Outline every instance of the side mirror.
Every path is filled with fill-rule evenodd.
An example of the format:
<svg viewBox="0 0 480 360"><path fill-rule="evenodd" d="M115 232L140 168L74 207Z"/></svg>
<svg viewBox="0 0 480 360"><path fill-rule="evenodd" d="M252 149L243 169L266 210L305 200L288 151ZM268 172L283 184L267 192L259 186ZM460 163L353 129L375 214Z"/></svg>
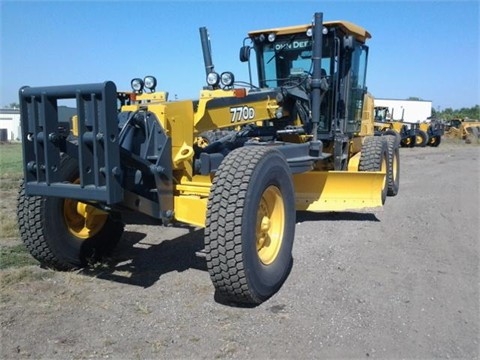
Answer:
<svg viewBox="0 0 480 360"><path fill-rule="evenodd" d="M241 62L248 62L249 60L251 47L249 46L242 46L240 49L239 57Z"/></svg>

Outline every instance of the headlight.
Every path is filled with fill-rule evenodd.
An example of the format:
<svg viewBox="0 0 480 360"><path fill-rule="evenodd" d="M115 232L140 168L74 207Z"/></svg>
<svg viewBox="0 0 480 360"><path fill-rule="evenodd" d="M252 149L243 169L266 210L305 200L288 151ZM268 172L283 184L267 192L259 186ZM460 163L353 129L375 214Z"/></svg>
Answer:
<svg viewBox="0 0 480 360"><path fill-rule="evenodd" d="M233 73L229 72L223 72L220 77L220 80L223 86L228 87L233 86L234 82L234 77Z"/></svg>
<svg viewBox="0 0 480 360"><path fill-rule="evenodd" d="M219 84L220 78L219 74L215 72L212 72L207 75L207 79L206 80L208 85L213 86L215 86Z"/></svg>
<svg viewBox="0 0 480 360"><path fill-rule="evenodd" d="M131 80L131 85L132 89L136 92L141 92L143 89L144 83L142 79L138 78L135 78Z"/></svg>
<svg viewBox="0 0 480 360"><path fill-rule="evenodd" d="M268 41L271 42L275 41L276 37L276 34L274 33L270 33L268 36Z"/></svg>
<svg viewBox="0 0 480 360"><path fill-rule="evenodd" d="M156 87L157 83L157 81L155 77L153 76L147 76L144 78L144 82L145 88L146 88L152 91L154 91Z"/></svg>

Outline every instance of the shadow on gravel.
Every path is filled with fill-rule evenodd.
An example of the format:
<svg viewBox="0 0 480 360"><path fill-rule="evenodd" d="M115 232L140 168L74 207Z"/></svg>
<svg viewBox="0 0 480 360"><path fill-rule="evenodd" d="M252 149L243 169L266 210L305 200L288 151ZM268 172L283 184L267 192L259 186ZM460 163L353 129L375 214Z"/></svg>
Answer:
<svg viewBox="0 0 480 360"><path fill-rule="evenodd" d="M318 213L303 211L298 211L297 213L296 222L315 221L361 221L378 222L380 221L375 214L369 213L343 212L332 212Z"/></svg>
<svg viewBox="0 0 480 360"><path fill-rule="evenodd" d="M138 232L128 231L125 232L117 250L116 250L111 258L100 264L95 264L81 271L84 275L94 276L97 278L138 286L145 288L152 286L161 276L170 272L182 272L192 268L207 272L206 264L204 258L198 257L195 253L203 249L203 230L191 230L189 233L173 239L164 241L159 244L138 244L141 240L145 238L146 234Z"/></svg>

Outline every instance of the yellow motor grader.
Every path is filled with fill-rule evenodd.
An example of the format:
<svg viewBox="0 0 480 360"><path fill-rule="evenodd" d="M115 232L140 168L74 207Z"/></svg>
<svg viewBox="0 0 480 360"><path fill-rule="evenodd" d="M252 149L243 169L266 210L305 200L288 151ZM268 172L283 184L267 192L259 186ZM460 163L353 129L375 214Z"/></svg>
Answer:
<svg viewBox="0 0 480 360"><path fill-rule="evenodd" d="M436 147L440 144L442 135L444 134L444 128L443 124L438 121L432 119L428 122L402 122L408 127L412 134L416 134L414 140L411 144L411 146L419 147L423 147L428 146Z"/></svg>
<svg viewBox="0 0 480 360"><path fill-rule="evenodd" d="M375 131L385 134L395 135L398 139L402 147L414 147L420 139L417 139L419 135L415 128L410 124L403 121L403 113L402 116L402 120L393 120L393 110L391 114L388 107L378 106L374 108L374 117L375 121L374 125Z"/></svg>
<svg viewBox="0 0 480 360"><path fill-rule="evenodd" d="M432 119L428 122L425 121L418 124L418 129L426 134L426 145L434 147L438 147L441 143L441 139L445 132L443 123L435 119Z"/></svg>
<svg viewBox="0 0 480 360"><path fill-rule="evenodd" d="M465 140L466 143L477 143L480 139L480 121L478 120L452 119L447 123L445 133L445 137L453 139L460 139Z"/></svg>
<svg viewBox="0 0 480 360"><path fill-rule="evenodd" d="M205 255L208 271L218 294L234 302L258 304L269 298L281 287L291 270L296 210L319 211L359 210L383 206L387 194L394 195L398 192L399 170L398 145L393 137L373 136L373 115L364 107L366 70L368 47L364 44L370 35L364 28L345 21L323 22L323 13L316 13L311 24L249 32L240 51L240 60L251 64L250 53L254 49L258 78L257 84L242 82L236 82L231 72L215 73L206 27L200 29L207 83L197 100L167 101L167 93L156 91L156 79L152 76L132 79L132 91L120 92L112 81L92 84L21 88L19 92L23 135L24 181L19 192L18 219L21 236L32 255L44 265L61 270L79 267L110 252L121 238L124 227L121 216L127 213L140 213L162 220L163 224L184 223L204 228ZM57 100L75 98L77 113L71 123L59 120Z"/></svg>

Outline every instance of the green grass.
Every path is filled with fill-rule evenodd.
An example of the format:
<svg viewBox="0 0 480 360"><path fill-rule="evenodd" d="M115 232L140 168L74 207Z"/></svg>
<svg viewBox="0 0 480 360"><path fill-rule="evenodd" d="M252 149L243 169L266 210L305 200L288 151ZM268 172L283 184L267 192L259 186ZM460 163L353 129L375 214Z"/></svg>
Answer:
<svg viewBox="0 0 480 360"><path fill-rule="evenodd" d="M5 213L5 209L3 209L3 205L2 203L0 214L0 239L5 238L3 239L18 237L19 233L17 222L17 218L15 214L9 213Z"/></svg>
<svg viewBox="0 0 480 360"><path fill-rule="evenodd" d="M31 265L38 265L38 262L32 257L23 244L17 244L19 245L8 246L4 246L0 247L0 269L4 269L14 267L21 267Z"/></svg>
<svg viewBox="0 0 480 360"><path fill-rule="evenodd" d="M16 215L16 200L19 184L19 180L23 177L22 158L22 148L20 143L2 143L0 146L0 240L4 239L0 244L0 270L15 268L21 268L31 265L38 265L38 263L29 253L23 244L18 239L17 244L11 245L11 239L18 238L19 234ZM19 279L30 276L27 270L25 273L21 272L17 274ZM15 277L9 280L15 280Z"/></svg>
<svg viewBox="0 0 480 360"><path fill-rule="evenodd" d="M2 143L0 146L0 239L18 237L17 219L15 215L16 209L16 198L19 186L19 182L22 177L22 149L20 143Z"/></svg>
<svg viewBox="0 0 480 360"><path fill-rule="evenodd" d="M20 143L7 143L5 144L0 144L0 178L2 182L9 180L18 181L22 176L23 169L22 166L22 148Z"/></svg>

